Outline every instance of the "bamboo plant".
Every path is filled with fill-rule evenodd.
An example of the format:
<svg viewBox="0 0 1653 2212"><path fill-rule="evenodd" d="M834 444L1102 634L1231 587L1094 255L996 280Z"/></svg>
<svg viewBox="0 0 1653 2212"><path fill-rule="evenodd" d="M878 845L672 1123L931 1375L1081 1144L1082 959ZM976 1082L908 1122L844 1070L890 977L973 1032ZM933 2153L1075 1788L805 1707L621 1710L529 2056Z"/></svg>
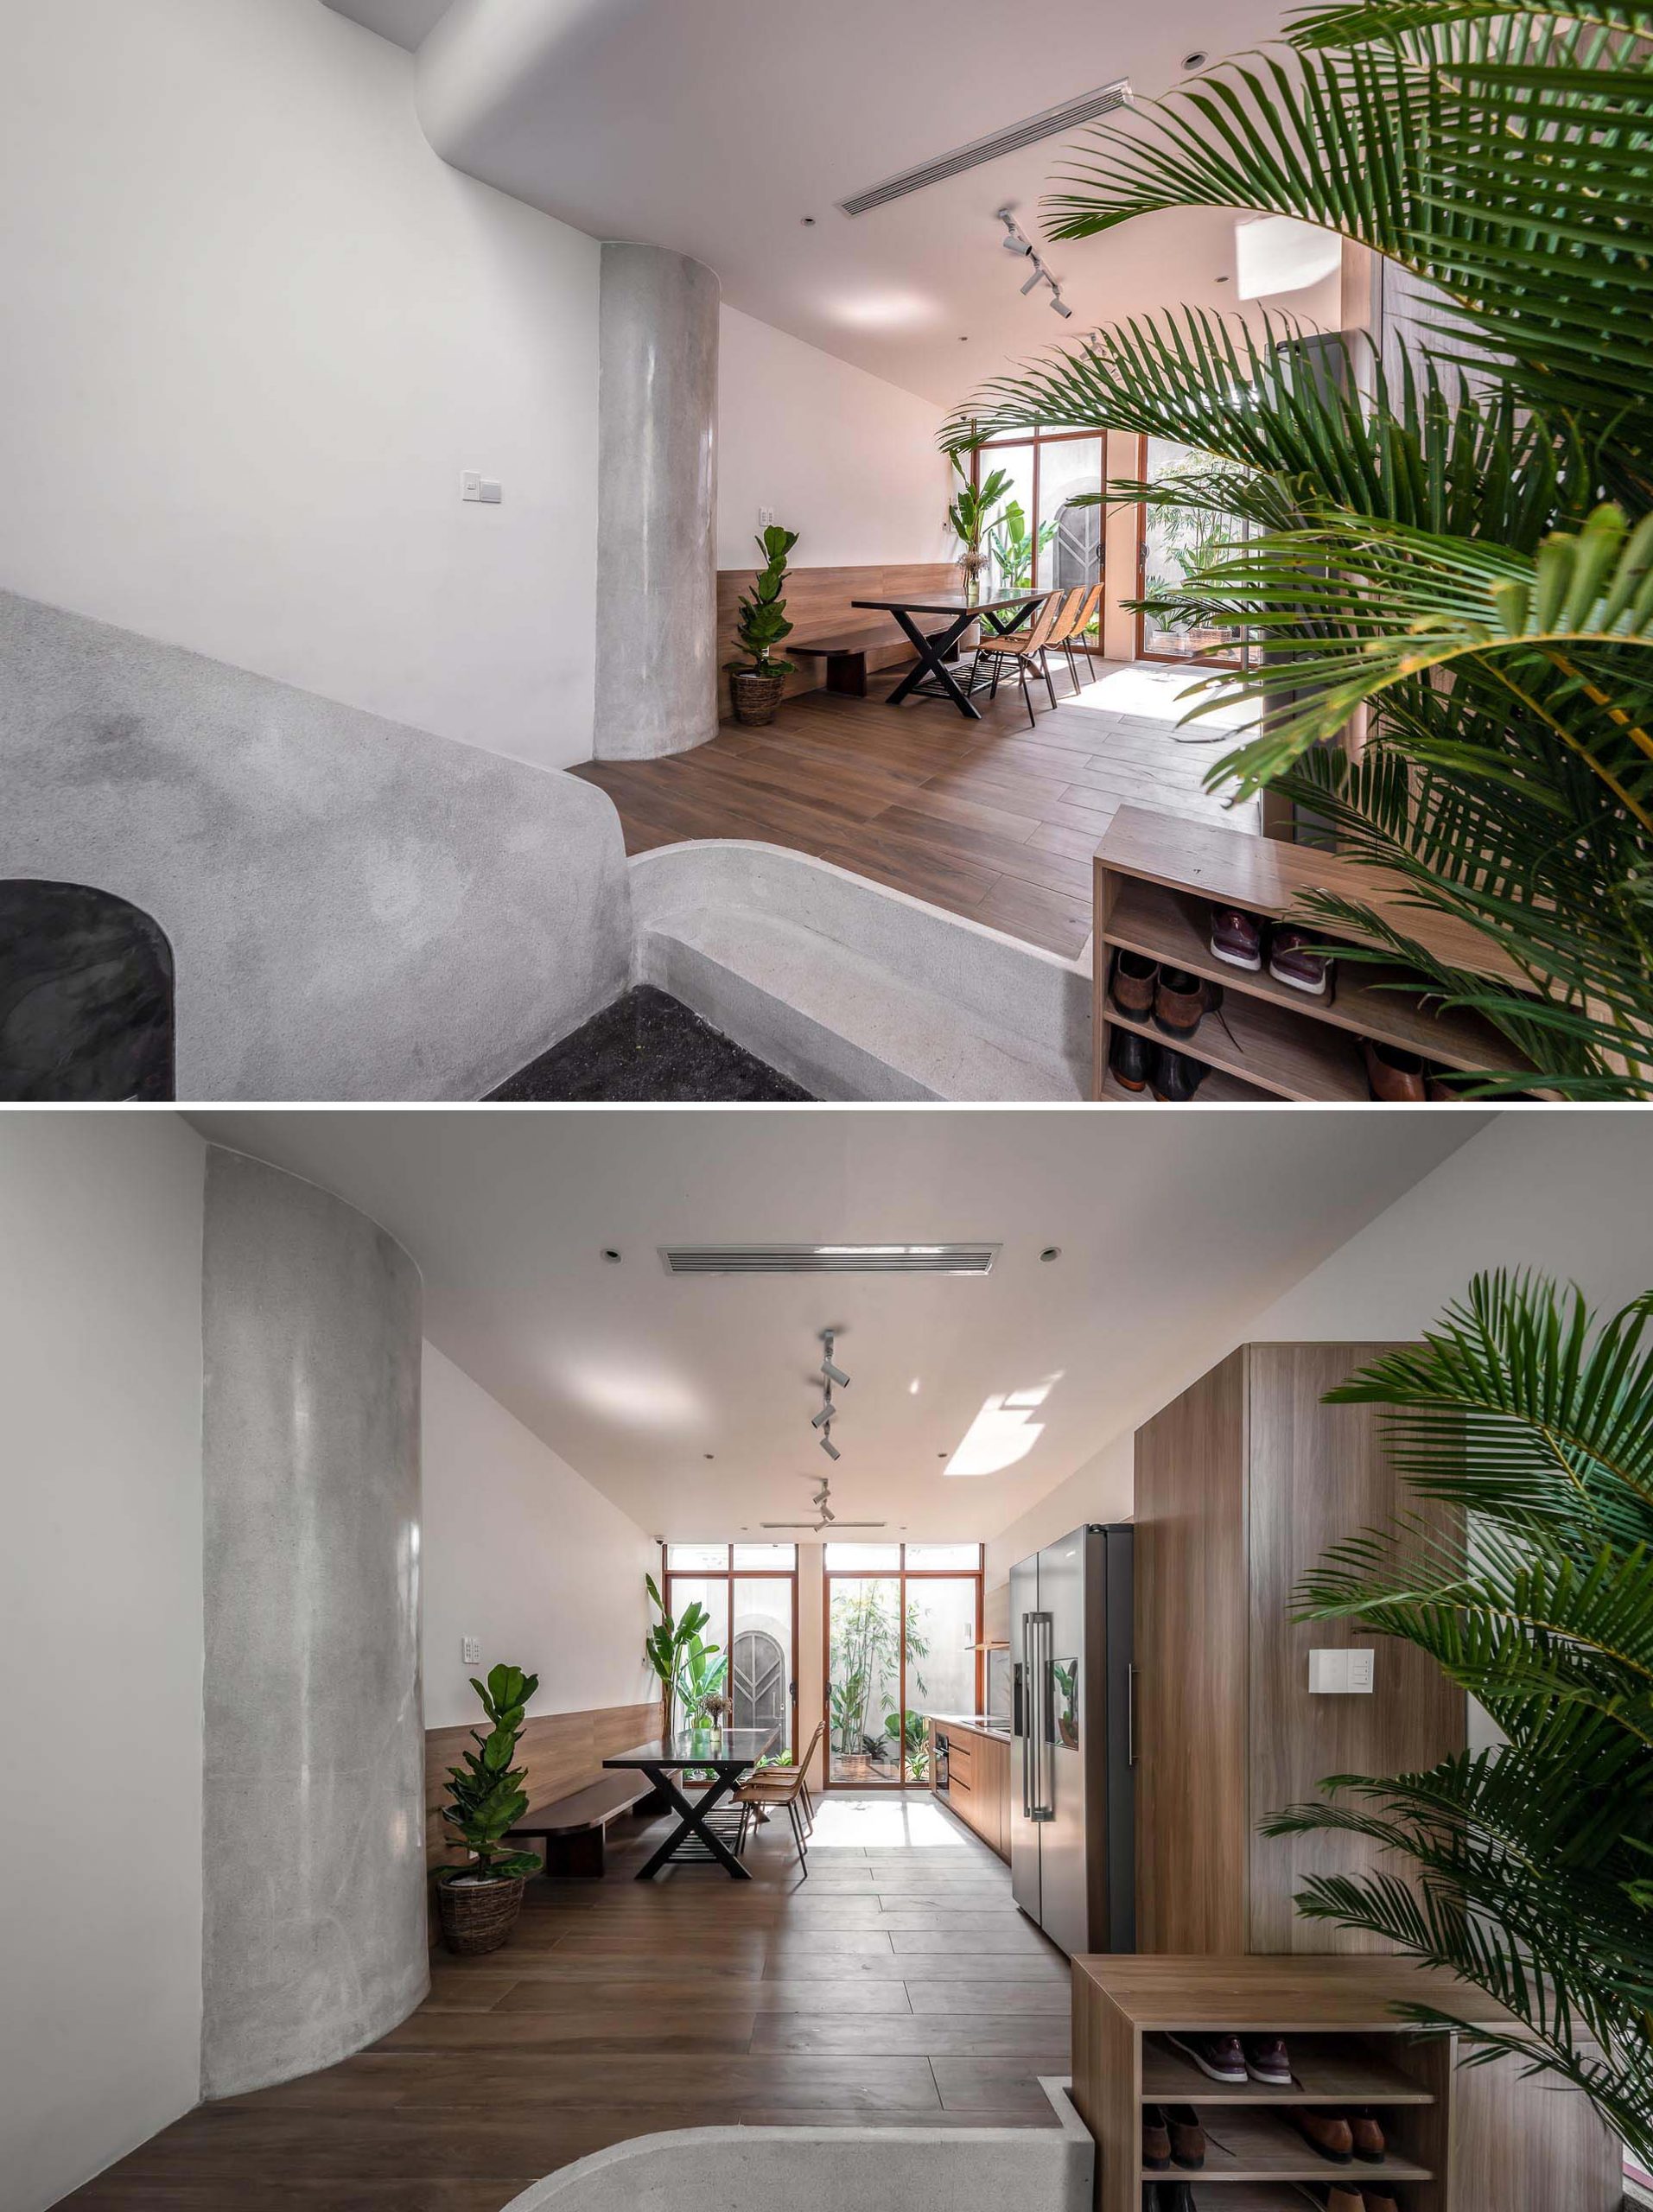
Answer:
<svg viewBox="0 0 1653 2212"><path fill-rule="evenodd" d="M1321 1785L1326 1802L1288 1808L1263 1824L1266 1834L1340 1830L1370 1839L1392 1856L1380 1873L1313 1877L1295 1901L1303 1915L1378 1936L1497 1999L1523 2025L1508 2032L1456 2020L1451 2000L1401 2008L1421 2021L1457 2026L1473 2062L1506 2056L1575 2086L1640 2160L1653 2164L1653 1290L1599 1323L1576 1289L1563 1294L1544 1278L1481 1275L1418 1345L1391 1353L1328 1395L1330 1402L1384 1406L1393 1461L1417 1497L1459 1509L1455 1536L1412 1515L1330 1553L1299 1592L1301 1619L1345 1621L1418 1646L1486 1710L1503 1741L1396 1777L1335 1776Z"/></svg>
<svg viewBox="0 0 1653 2212"><path fill-rule="evenodd" d="M1245 322L1192 308L1128 320L987 386L945 433L955 446L1041 421L1094 421L1196 447L1204 469L1171 487L1113 483L1110 496L1202 507L1243 522L1179 584L1141 603L1150 617L1247 632L1258 648L1249 670L1210 674L1195 715L1255 698L1262 721L1210 777L1241 798L1272 785L1331 825L1348 857L1403 878L1404 903L1380 915L1359 900L1316 896L1307 910L1331 930L1358 932L1368 960L1400 961L1446 1005L1478 1008L1561 1094L1592 1098L1653 1096L1653 4L1623 0L1352 0L1300 11L1286 46L1234 59L1136 108L1129 130L1100 125L1075 153L1047 207L1050 236L1080 240L1176 206L1292 217L1336 232L1386 261L1424 335L1387 361L1362 337L1321 339L1278 315ZM1427 951L1409 929L1408 909L1467 924L1497 946L1497 960L1449 966ZM1481 1093L1530 1087L1533 1077L1481 1075Z"/></svg>

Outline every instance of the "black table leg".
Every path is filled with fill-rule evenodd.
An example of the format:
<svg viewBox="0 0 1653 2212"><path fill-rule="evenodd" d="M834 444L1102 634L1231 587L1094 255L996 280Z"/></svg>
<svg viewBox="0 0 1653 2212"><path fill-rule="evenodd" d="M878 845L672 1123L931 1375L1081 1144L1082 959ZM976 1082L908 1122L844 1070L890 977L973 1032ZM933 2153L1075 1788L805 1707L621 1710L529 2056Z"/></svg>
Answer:
<svg viewBox="0 0 1653 2212"><path fill-rule="evenodd" d="M734 1789L743 1770L716 1770L713 1786L695 1803L685 1797L671 1779L668 1770L651 1765L642 1769L682 1817L677 1827L635 1878L648 1880L673 1859L679 1846L694 1834L734 1878L751 1880L750 1872L705 1823L705 1817L714 1806Z"/></svg>
<svg viewBox="0 0 1653 2212"><path fill-rule="evenodd" d="M905 608L893 609L896 620L918 652L919 663L890 694L887 703L898 705L920 688L926 677L932 677L939 689L925 688L920 696L950 697L960 713L970 720L982 718L947 664L946 655L955 653L959 640L971 623L980 619L978 610L968 610L950 623L945 631L930 638L921 632Z"/></svg>

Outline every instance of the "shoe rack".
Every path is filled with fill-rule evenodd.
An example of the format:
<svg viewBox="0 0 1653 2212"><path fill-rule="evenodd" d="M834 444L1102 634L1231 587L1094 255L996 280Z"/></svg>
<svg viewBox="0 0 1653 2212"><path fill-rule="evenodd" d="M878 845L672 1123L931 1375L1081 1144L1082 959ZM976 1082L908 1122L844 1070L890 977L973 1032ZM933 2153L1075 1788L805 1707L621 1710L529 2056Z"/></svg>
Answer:
<svg viewBox="0 0 1653 2212"><path fill-rule="evenodd" d="M1197 2212L1307 2212L1304 2189L1386 2191L1402 2212L1494 2212L1454 2181L1477 2154L1474 2127L1460 2126L1458 2036L1447 2031L1420 2031L1389 2009L1396 2000L1443 2001L1448 1980L1397 1959L1374 1957L1128 1957L1108 1954L1074 1960L1073 2101L1097 2142L1099 2212L1141 2212L1145 2183L1188 2183ZM1211 2082L1166 2037L1200 2033L1282 2034L1289 2045L1292 2087ZM1319 2155L1285 2117L1291 2105L1370 2108L1380 2120L1387 2145L1382 2163L1333 2163ZM1141 2113L1144 2103L1192 2105L1207 2135L1206 2163L1198 2171L1147 2169L1141 2158ZM1453 2008L1479 2024L1508 2021L1492 2001L1452 1983Z"/></svg>
<svg viewBox="0 0 1653 2212"><path fill-rule="evenodd" d="M1211 904L1236 906L1266 920L1283 920L1309 890L1332 891L1390 914L1396 925L1444 962L1508 982L1523 980L1486 937L1464 925L1402 906L1399 881L1310 849L1128 804L1117 810L1094 860L1093 1097L1140 1103L1109 1071L1113 1029L1122 1027L1201 1060L1211 1071L1192 1103L1296 1101L1368 1103L1371 1097L1358 1041L1364 1036L1450 1070L1524 1071L1528 1064L1492 1027L1472 1013L1431 1013L1418 989L1387 988L1405 976L1402 969L1341 963L1329 999L1317 999L1268 976L1237 969L1215 957L1209 946L1207 913ZM1208 1012L1191 1039L1170 1039L1149 1022L1122 1016L1108 995L1113 954L1120 948L1141 954L1224 986L1223 1018Z"/></svg>

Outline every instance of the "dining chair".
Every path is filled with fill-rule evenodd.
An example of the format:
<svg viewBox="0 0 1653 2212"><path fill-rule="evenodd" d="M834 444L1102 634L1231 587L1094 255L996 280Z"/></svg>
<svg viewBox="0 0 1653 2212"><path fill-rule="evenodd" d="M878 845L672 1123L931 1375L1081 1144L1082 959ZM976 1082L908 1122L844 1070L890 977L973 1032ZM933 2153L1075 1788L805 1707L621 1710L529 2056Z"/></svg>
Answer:
<svg viewBox="0 0 1653 2212"><path fill-rule="evenodd" d="M1046 642L1046 652L1059 648L1065 655L1076 696L1081 688L1075 654L1075 645L1078 643L1082 628L1089 618L1090 591L1080 586L1064 594L1063 603L1054 630Z"/></svg>
<svg viewBox="0 0 1653 2212"><path fill-rule="evenodd" d="M1029 667L1043 676L1052 709L1058 704L1046 656L1068 594L1051 592L1039 605L1027 630L998 634L979 644L968 690L974 692L976 672L984 656L994 663L990 696L995 697L1000 677L1006 662L1014 662L1031 725L1036 721L1027 680Z"/></svg>
<svg viewBox="0 0 1653 2212"><path fill-rule="evenodd" d="M804 1875L807 1878L806 1836L813 1828L812 1802L808 1792L807 1772L823 1733L823 1724L817 1725L802 1759L796 1766L757 1769L734 1790L734 1799L742 1810L736 1847L737 1854L743 1851L753 1815L778 1809L785 1809L791 1821Z"/></svg>
<svg viewBox="0 0 1653 2212"><path fill-rule="evenodd" d="M1084 601L1072 634L1072 644L1084 654L1089 671L1093 680L1095 674L1095 652L1100 645L1100 633L1094 649L1090 638L1090 626L1097 621L1102 606L1104 587L1099 581L1086 589Z"/></svg>

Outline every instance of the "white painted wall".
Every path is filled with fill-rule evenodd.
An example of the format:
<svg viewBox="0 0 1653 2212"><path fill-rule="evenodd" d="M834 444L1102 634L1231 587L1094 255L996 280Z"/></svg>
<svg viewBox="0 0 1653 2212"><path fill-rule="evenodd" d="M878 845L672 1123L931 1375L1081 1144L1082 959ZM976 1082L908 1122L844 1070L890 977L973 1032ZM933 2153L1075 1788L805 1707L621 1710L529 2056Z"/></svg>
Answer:
<svg viewBox="0 0 1653 2212"><path fill-rule="evenodd" d="M311 0L0 0L0 585L468 743L552 766L588 758L593 708L599 248L594 240L444 166L427 143L412 111L412 56ZM467 467L503 480L502 506L461 505L459 476Z"/></svg>
<svg viewBox="0 0 1653 2212"><path fill-rule="evenodd" d="M717 566L728 570L753 567L760 508L773 508L778 523L802 533L792 559L801 568L938 562L952 557L954 548L944 524L949 498L949 467L934 443L944 414L932 404L726 306L721 311L718 454Z"/></svg>
<svg viewBox="0 0 1653 2212"><path fill-rule="evenodd" d="M1403 1338L1420 1333L1478 1271L1527 1268L1577 1282L1599 1308L1610 1311L1653 1286L1653 1119L1643 1109L1509 1109L1273 1303L1248 1316L1235 1316L1223 1336L1189 1344L1183 1378L1142 1409L1134 1427L1243 1342ZM1011 1566L1084 1521L1125 1518L1133 1503L1133 1429L1127 1429L989 1545L988 1582L1001 1582ZM1361 1116L1349 1116L1351 1143L1358 1141Z"/></svg>
<svg viewBox="0 0 1653 2212"><path fill-rule="evenodd" d="M642 1701L652 1693L641 1654L649 1618L644 1577L658 1570L658 1548L649 1536L435 1347L425 1344L423 1385L423 1681L426 1728L468 1724L480 1714L468 1677L503 1660L541 1675L532 1713L575 1712ZM461 1648L467 1635L482 1641L482 1668L466 1667Z"/></svg>
<svg viewBox="0 0 1653 2212"><path fill-rule="evenodd" d="M11 1114L0 1122L0 1332L5 1380L0 1465L0 1688L14 1730L8 1781L10 1899L0 1986L0 2204L22 2212L49 2205L198 2102L201 2007L202 1535L200 1267L204 1142L174 1116Z"/></svg>

